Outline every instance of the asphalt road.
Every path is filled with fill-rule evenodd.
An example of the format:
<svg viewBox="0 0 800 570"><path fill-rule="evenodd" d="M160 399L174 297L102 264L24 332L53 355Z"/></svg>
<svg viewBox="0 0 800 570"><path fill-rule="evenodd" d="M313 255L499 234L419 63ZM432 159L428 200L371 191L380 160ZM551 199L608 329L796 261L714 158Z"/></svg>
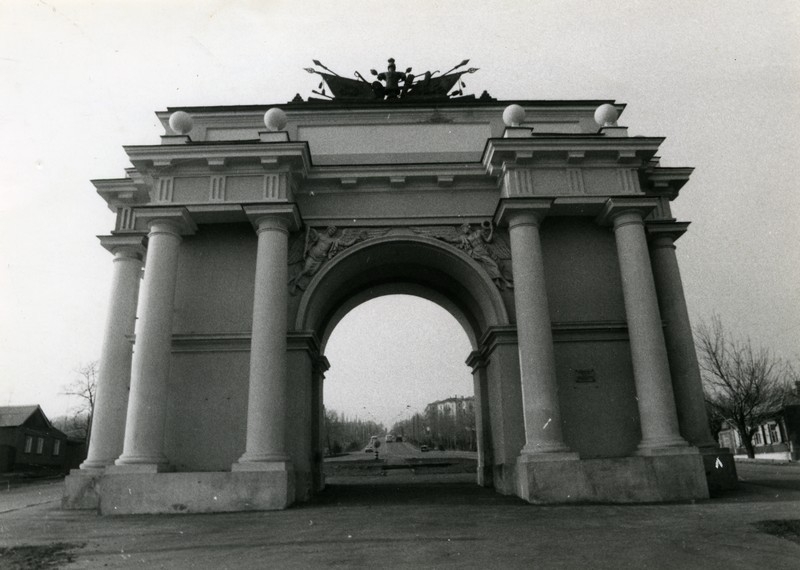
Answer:
<svg viewBox="0 0 800 570"><path fill-rule="evenodd" d="M400 485L388 478L354 478L351 484L332 485L314 501L284 511L253 513L100 517L92 512L59 510L60 483L53 481L0 490L0 568L278 568L638 568L697 568L708 569L797 568L800 552L800 466L740 465L741 488L716 499L684 503L635 505L532 506L514 497L505 497L451 475L411 485Z"/></svg>

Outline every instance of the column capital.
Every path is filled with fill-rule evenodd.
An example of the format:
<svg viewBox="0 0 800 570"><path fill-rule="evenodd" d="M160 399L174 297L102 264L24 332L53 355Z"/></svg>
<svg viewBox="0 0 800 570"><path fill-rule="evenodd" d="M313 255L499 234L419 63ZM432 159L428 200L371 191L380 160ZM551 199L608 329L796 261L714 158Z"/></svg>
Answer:
<svg viewBox="0 0 800 570"><path fill-rule="evenodd" d="M688 222L678 222L674 220L665 220L663 221L648 221L645 226L647 235L651 242L651 247L674 247L672 244L686 232L690 223Z"/></svg>
<svg viewBox="0 0 800 570"><path fill-rule="evenodd" d="M102 236L97 236L100 241L102 247L114 255L133 258L139 260L143 259L146 249L148 238L144 235L104 235Z"/></svg>
<svg viewBox="0 0 800 570"><path fill-rule="evenodd" d="M177 235L193 235L198 228L186 208L180 207L148 207L134 209L134 220L133 225L136 230L142 230L151 231L154 226L160 224L165 224L171 226Z"/></svg>
<svg viewBox="0 0 800 570"><path fill-rule="evenodd" d="M478 350L476 350L471 352L465 362L467 366L471 368L473 374L478 370L487 366L488 362L487 357Z"/></svg>
<svg viewBox="0 0 800 570"><path fill-rule="evenodd" d="M612 198L607 200L600 214L597 216L596 221L600 226L607 226L614 225L616 228L622 221L621 216L629 216L631 221L635 220L634 216L638 216L639 220L643 220L648 215L658 206L658 198Z"/></svg>
<svg viewBox="0 0 800 570"><path fill-rule="evenodd" d="M287 231L297 231L302 225L302 219L296 205L292 204L277 204L273 205L261 205L245 206L244 209L246 215L253 225L256 230L272 228Z"/></svg>
<svg viewBox="0 0 800 570"><path fill-rule="evenodd" d="M512 226L522 224L530 224L538 226L547 214L553 203L553 199L549 198L534 198L530 199L502 199L499 204L495 212L494 219L494 223L499 226L504 225Z"/></svg>

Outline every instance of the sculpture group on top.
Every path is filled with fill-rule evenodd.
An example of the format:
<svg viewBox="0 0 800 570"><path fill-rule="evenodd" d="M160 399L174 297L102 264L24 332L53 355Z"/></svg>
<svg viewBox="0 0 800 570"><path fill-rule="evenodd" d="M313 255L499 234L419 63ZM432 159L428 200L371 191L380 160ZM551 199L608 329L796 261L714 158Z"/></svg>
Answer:
<svg viewBox="0 0 800 570"><path fill-rule="evenodd" d="M354 72L355 79L341 76L330 69L317 60L312 60L317 68L304 68L307 72L320 75L323 80L313 92L327 99L336 100L370 100L377 101L407 99L423 100L461 98L474 98L474 95L464 96L463 89L466 85L461 78L465 74L471 74L479 69L475 68L460 69L468 64L470 60L465 60L443 74L438 71L427 71L418 75L413 74L410 66L403 72L397 70L394 58L389 58L386 72L377 72L374 68L369 71L376 79L368 82L359 71ZM487 98L485 91L481 98ZM326 92L325 84L331 93Z"/></svg>

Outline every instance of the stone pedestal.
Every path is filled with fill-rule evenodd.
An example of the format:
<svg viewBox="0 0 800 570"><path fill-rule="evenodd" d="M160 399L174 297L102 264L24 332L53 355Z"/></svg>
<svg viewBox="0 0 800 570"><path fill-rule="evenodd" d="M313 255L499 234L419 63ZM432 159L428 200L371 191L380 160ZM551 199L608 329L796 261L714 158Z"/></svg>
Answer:
<svg viewBox="0 0 800 570"><path fill-rule="evenodd" d="M82 468L71 470L64 480L64 491L61 504L63 509L86 510L95 510L99 508L100 502L100 482L104 473L104 469L86 469Z"/></svg>
<svg viewBox="0 0 800 570"><path fill-rule="evenodd" d="M541 456L532 461L527 457L520 457L518 466L519 482L518 493L521 498L535 504L580 503L631 503L696 500L709 498L701 456L696 451L692 454L644 456L583 460L561 459L554 453L548 460Z"/></svg>
<svg viewBox="0 0 800 570"><path fill-rule="evenodd" d="M291 471L274 469L275 465L271 464L265 469L234 472L172 473L131 474L127 473L109 474L102 477L100 511L103 515L147 514L169 514L276 510L288 508L294 496L294 476Z"/></svg>

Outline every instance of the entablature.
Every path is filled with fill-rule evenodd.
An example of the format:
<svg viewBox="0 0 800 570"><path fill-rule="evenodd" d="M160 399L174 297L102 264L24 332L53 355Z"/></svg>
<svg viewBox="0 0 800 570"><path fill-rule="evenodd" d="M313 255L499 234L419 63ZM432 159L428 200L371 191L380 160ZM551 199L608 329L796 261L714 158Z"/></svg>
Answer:
<svg viewBox="0 0 800 570"><path fill-rule="evenodd" d="M387 190L417 187L446 188L469 187L483 187L490 190L497 186L493 178L489 177L481 164L464 162L447 164L402 164L335 166L314 167L309 173L300 191L307 191L311 192L321 190L376 189Z"/></svg>

